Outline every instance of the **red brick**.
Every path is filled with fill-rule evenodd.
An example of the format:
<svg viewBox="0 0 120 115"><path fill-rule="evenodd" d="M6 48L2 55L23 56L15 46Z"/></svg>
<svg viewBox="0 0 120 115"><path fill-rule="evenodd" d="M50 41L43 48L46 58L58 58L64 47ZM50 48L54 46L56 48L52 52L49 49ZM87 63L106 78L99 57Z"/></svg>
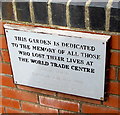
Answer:
<svg viewBox="0 0 120 115"><path fill-rule="evenodd" d="M109 71L107 75L107 78L113 80L117 79L116 78L116 68L114 67L110 67Z"/></svg>
<svg viewBox="0 0 120 115"><path fill-rule="evenodd" d="M53 107L61 109L68 110L72 111L79 112L79 104L74 102L67 101L63 100L60 100L52 98L40 96L39 98L40 100L40 104L46 106Z"/></svg>
<svg viewBox="0 0 120 115"><path fill-rule="evenodd" d="M3 23L4 22L0 21L0 34L2 34L3 36L4 32Z"/></svg>
<svg viewBox="0 0 120 115"><path fill-rule="evenodd" d="M6 108L6 113L24 113L23 111L18 110L10 108ZM19 115L21 114L18 114ZM16 114L16 115L17 115L17 114Z"/></svg>
<svg viewBox="0 0 120 115"><path fill-rule="evenodd" d="M0 95L0 105L2 105L2 97Z"/></svg>
<svg viewBox="0 0 120 115"><path fill-rule="evenodd" d="M64 98L77 100L82 102L86 102L98 104L101 104L101 102L97 100L86 98L78 96L71 95L62 93L58 93L57 96L60 97Z"/></svg>
<svg viewBox="0 0 120 115"><path fill-rule="evenodd" d="M82 107L82 113L116 113L120 112L119 110L115 109L113 109L106 107L95 106L93 105L83 104Z"/></svg>
<svg viewBox="0 0 120 115"><path fill-rule="evenodd" d="M2 89L0 85L0 96L2 96Z"/></svg>
<svg viewBox="0 0 120 115"><path fill-rule="evenodd" d="M12 75L12 69L10 64L2 63L0 63L0 73L8 74Z"/></svg>
<svg viewBox="0 0 120 115"><path fill-rule="evenodd" d="M7 41L6 41L5 37L0 37L0 48L3 49L8 49L7 45Z"/></svg>
<svg viewBox="0 0 120 115"><path fill-rule="evenodd" d="M38 102L37 97L37 95L32 93L27 92L15 89L8 88L6 87L2 87L2 95L6 97L17 99L31 102L36 102L37 103ZM8 92L9 92L9 93L8 94Z"/></svg>
<svg viewBox="0 0 120 115"><path fill-rule="evenodd" d="M120 82L120 67L118 70L118 79Z"/></svg>
<svg viewBox="0 0 120 115"><path fill-rule="evenodd" d="M7 51L1 51L2 57L4 62L10 62L9 52Z"/></svg>
<svg viewBox="0 0 120 115"><path fill-rule="evenodd" d="M111 52L110 63L112 65L120 66L120 53L118 52Z"/></svg>
<svg viewBox="0 0 120 115"><path fill-rule="evenodd" d="M0 113L5 113L5 108L2 106L0 106Z"/></svg>
<svg viewBox="0 0 120 115"><path fill-rule="evenodd" d="M5 106L14 108L19 109L20 109L20 105L19 101L11 99L3 98L2 99L2 105Z"/></svg>
<svg viewBox="0 0 120 115"><path fill-rule="evenodd" d="M111 95L107 98L107 101L106 101L102 104L113 107L120 108L120 96L111 96Z"/></svg>
<svg viewBox="0 0 120 115"><path fill-rule="evenodd" d="M2 79L2 83L0 83L0 85L11 87L16 87L13 81L13 78L12 77L2 76L0 74L0 76Z"/></svg>
<svg viewBox="0 0 120 115"><path fill-rule="evenodd" d="M2 61L3 60L1 50L0 53L0 61Z"/></svg>
<svg viewBox="0 0 120 115"><path fill-rule="evenodd" d="M22 102L22 110L35 113L58 113L58 110L50 108L45 107L38 105L24 102Z"/></svg>
<svg viewBox="0 0 120 115"><path fill-rule="evenodd" d="M30 91L43 94L50 95L55 95L55 92L42 89L34 88L21 85L17 85L18 88L24 90Z"/></svg>
<svg viewBox="0 0 120 115"><path fill-rule="evenodd" d="M111 48L114 49L119 49L120 51L120 35L112 35L111 40Z"/></svg>
<svg viewBox="0 0 120 115"><path fill-rule="evenodd" d="M108 93L115 94L119 94L120 96L120 88L117 88L120 86L120 82L110 82L108 85Z"/></svg>

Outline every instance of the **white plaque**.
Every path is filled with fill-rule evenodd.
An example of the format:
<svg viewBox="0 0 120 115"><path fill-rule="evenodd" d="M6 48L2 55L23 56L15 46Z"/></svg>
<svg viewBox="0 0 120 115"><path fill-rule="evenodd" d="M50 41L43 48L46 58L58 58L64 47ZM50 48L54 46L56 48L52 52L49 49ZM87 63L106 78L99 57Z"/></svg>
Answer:
<svg viewBox="0 0 120 115"><path fill-rule="evenodd" d="M104 89L105 73L106 51L106 44L110 36L84 33L62 30L58 30L45 28L33 27L28 27L22 26L5 24L5 29L8 45L12 67L15 83L34 87L39 88L71 94L86 97L102 100L104 99Z"/></svg>

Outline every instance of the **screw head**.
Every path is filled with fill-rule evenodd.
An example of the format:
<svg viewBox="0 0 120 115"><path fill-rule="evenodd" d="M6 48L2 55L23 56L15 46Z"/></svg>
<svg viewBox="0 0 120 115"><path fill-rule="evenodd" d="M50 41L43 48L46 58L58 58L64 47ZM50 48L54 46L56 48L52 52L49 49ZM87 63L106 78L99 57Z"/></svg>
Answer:
<svg viewBox="0 0 120 115"><path fill-rule="evenodd" d="M102 97L100 97L100 100L104 101L104 98Z"/></svg>

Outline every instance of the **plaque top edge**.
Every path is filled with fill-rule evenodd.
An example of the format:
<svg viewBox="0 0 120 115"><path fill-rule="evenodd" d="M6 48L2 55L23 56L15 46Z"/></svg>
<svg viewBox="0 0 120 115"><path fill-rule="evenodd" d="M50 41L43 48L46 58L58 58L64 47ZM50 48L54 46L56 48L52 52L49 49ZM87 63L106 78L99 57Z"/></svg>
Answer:
<svg viewBox="0 0 120 115"><path fill-rule="evenodd" d="M4 27L5 29L14 30L27 32L40 33L50 34L57 35L61 35L71 37L83 38L87 39L100 40L103 42L107 42L110 38L112 36L108 35L104 35L94 34L81 32L77 32L68 30L62 30L54 29L38 27L26 26L17 25L9 24L4 24Z"/></svg>

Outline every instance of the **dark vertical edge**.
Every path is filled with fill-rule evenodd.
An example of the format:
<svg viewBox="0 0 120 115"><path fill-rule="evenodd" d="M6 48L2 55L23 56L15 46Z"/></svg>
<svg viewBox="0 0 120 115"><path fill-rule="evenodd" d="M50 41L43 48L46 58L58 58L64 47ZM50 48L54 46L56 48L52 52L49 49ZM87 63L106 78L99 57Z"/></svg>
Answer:
<svg viewBox="0 0 120 115"><path fill-rule="evenodd" d="M111 47L110 49L111 39L109 39L106 43L106 62L105 66L106 64L105 71L105 85L104 90L105 94L104 92L104 98L105 96L104 101L106 101L107 100L109 95L107 94L109 93L107 93L109 89L108 88L109 83L108 85L109 80L110 66L110 62L111 52L110 51Z"/></svg>
<svg viewBox="0 0 120 115"><path fill-rule="evenodd" d="M2 18L2 2L0 0L0 21Z"/></svg>

